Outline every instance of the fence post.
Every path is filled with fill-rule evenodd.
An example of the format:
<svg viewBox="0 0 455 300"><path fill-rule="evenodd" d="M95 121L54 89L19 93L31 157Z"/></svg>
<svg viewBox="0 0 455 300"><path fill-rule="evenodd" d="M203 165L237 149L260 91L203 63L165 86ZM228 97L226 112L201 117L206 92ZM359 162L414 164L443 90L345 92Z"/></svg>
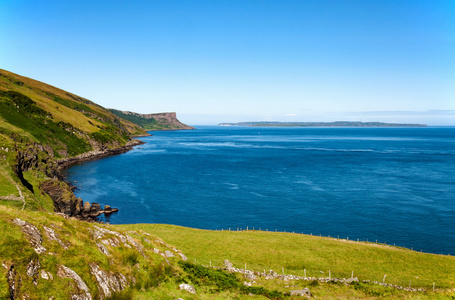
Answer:
<svg viewBox="0 0 455 300"><path fill-rule="evenodd" d="M435 290L435 283L433 283L433 293Z"/></svg>
<svg viewBox="0 0 455 300"><path fill-rule="evenodd" d="M354 278L354 271L352 271L351 278L351 279Z"/></svg>
<svg viewBox="0 0 455 300"><path fill-rule="evenodd" d="M329 269L329 280L331 280L331 271Z"/></svg>
<svg viewBox="0 0 455 300"><path fill-rule="evenodd" d="M306 269L304 269L304 277L307 278L306 271Z"/></svg>
<svg viewBox="0 0 455 300"><path fill-rule="evenodd" d="M383 279L383 283L385 283L385 279L387 275L384 275Z"/></svg>

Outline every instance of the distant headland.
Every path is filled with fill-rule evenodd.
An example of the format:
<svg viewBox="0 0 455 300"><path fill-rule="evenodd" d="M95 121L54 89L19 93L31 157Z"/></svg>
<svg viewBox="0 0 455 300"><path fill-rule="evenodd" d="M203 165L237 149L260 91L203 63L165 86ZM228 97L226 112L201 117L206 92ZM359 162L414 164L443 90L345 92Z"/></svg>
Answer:
<svg viewBox="0 0 455 300"><path fill-rule="evenodd" d="M140 126L146 130L190 130L195 128L182 123L178 120L175 112L160 113L146 114L141 114L133 112L127 111L122 111L114 109L108 109L117 116L124 119L132 122Z"/></svg>
<svg viewBox="0 0 455 300"><path fill-rule="evenodd" d="M250 122L228 123L221 123L217 125L222 126L232 126L255 127L426 127L426 124L406 124L394 123L372 122L343 121L329 122L289 122L267 121L261 121L259 122Z"/></svg>

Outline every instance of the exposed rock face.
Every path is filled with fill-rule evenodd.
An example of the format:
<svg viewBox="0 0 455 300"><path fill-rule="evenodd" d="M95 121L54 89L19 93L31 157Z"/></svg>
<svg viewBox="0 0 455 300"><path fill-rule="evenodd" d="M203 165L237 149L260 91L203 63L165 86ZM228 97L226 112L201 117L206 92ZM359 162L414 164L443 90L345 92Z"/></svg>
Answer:
<svg viewBox="0 0 455 300"><path fill-rule="evenodd" d="M61 212L68 216L72 216L77 217L83 219L92 219L97 217L105 212L98 203L92 203L92 205L88 202L83 203L83 200L80 198L76 198L72 191L71 187L68 184L57 179L54 179L43 182L40 187L44 191L53 199L54 203L54 210L57 212ZM107 206L109 211L108 213L112 213L118 211L118 209Z"/></svg>
<svg viewBox="0 0 455 300"><path fill-rule="evenodd" d="M101 240L101 243L107 246L116 247L123 243L124 247L132 248L136 249L144 258L148 258L147 257L144 252L144 247L139 243L134 240L130 235L126 234L124 235L118 232L106 229L98 226L94 226L95 230L93 234L94 239L97 240L104 237L106 235L113 235L116 237L111 237ZM101 252L104 252L99 248Z"/></svg>
<svg viewBox="0 0 455 300"><path fill-rule="evenodd" d="M7 273L7 279L9 288L10 296L12 300L16 299L20 289L22 281L20 277L20 276L17 275L14 264L12 265L11 265Z"/></svg>
<svg viewBox="0 0 455 300"><path fill-rule="evenodd" d="M57 275L62 278L69 278L74 280L76 284L78 289L78 293L73 295L72 295L71 299L89 300L93 300L88 287L78 274L69 268L66 267L62 265L60 265L58 270Z"/></svg>
<svg viewBox="0 0 455 300"><path fill-rule="evenodd" d="M109 255L109 252L107 248L102 244L98 242L96 244L99 251L107 256Z"/></svg>
<svg viewBox="0 0 455 300"><path fill-rule="evenodd" d="M188 284L184 283L183 283L179 285L179 289L188 291L189 292L193 294L197 293L196 292L196 289L192 286Z"/></svg>
<svg viewBox="0 0 455 300"><path fill-rule="evenodd" d="M124 275L120 274L116 275L112 274L108 275L105 271L101 270L99 266L91 262L90 267L91 273L95 276L99 286L103 293L104 297L110 297L112 294L112 292L116 292L124 290L128 285L127 279Z"/></svg>
<svg viewBox="0 0 455 300"><path fill-rule="evenodd" d="M24 221L17 218L16 217L13 221L14 224L21 226L22 231L26 234L29 241L32 246L37 254L41 254L46 252L47 251L42 245L42 237L37 227L29 223Z"/></svg>
<svg viewBox="0 0 455 300"><path fill-rule="evenodd" d="M64 243L62 241L57 233L51 228L49 228L45 226L43 226L45 230L45 232L47 236L50 240L54 240L57 241L66 251L68 248L68 246Z"/></svg>
<svg viewBox="0 0 455 300"><path fill-rule="evenodd" d="M54 210L57 212L61 212L67 215L72 216L80 215L82 211L83 206L83 202L81 198L76 198L72 192L69 185L57 179L55 179L46 181L41 184L40 188L49 195L52 199L54 203Z"/></svg>
<svg viewBox="0 0 455 300"><path fill-rule="evenodd" d="M37 259L33 260L31 260L27 266L27 270L26 272L27 276L31 277L33 278L33 282L36 286L37 285L38 273L40 266L39 260Z"/></svg>

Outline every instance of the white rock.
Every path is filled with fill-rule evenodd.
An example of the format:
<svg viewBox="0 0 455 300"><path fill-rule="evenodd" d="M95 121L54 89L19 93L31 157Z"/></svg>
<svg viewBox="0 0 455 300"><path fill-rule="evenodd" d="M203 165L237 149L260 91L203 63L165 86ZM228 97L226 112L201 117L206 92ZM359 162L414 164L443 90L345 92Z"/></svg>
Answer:
<svg viewBox="0 0 455 300"><path fill-rule="evenodd" d="M109 252L107 248L102 244L98 242L96 242L97 247L99 251L107 256L109 255Z"/></svg>
<svg viewBox="0 0 455 300"><path fill-rule="evenodd" d="M175 256L171 251L167 250L163 253L166 255L164 256L168 258L171 257L175 257Z"/></svg>
<svg viewBox="0 0 455 300"><path fill-rule="evenodd" d="M42 237L37 227L29 223L17 218L16 217L13 221L14 224L21 226L22 230L28 237L28 239L37 254L41 254L46 252L47 250L42 245Z"/></svg>
<svg viewBox="0 0 455 300"><path fill-rule="evenodd" d="M184 283L183 283L179 285L179 289L188 291L189 292L193 294L197 293L196 292L195 288L192 286L188 284Z"/></svg>
<svg viewBox="0 0 455 300"><path fill-rule="evenodd" d="M86 293L84 294L86 295L72 295L71 299L84 300L92 300L92 297L90 293L89 289L85 283L78 274L69 268L66 267L60 264L57 275L60 277L73 279L76 283L78 288Z"/></svg>

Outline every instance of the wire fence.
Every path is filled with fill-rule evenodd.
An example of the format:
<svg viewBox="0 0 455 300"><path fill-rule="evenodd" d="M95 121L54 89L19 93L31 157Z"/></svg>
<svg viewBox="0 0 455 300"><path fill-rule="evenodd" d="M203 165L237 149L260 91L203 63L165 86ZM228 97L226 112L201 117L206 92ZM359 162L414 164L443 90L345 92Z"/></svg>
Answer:
<svg viewBox="0 0 455 300"><path fill-rule="evenodd" d="M254 231L271 232L290 233L297 234L315 236L333 239L346 241L351 242L355 242L373 244L384 246L394 247L406 249L423 253L423 250L418 248L414 249L414 247L410 247L403 244L395 243L387 243L386 241L382 241L377 239L360 238L350 237L346 235L338 235L336 236L317 234L301 232L290 231L274 229L275 230L269 230L269 228L264 229L256 227L247 227L246 228L238 227L230 227L218 229L218 228L213 230L218 231L229 231L236 232L234 231L242 232L247 231L252 232ZM449 253L445 254L437 253L432 253L430 254L453 256L453 255Z"/></svg>

